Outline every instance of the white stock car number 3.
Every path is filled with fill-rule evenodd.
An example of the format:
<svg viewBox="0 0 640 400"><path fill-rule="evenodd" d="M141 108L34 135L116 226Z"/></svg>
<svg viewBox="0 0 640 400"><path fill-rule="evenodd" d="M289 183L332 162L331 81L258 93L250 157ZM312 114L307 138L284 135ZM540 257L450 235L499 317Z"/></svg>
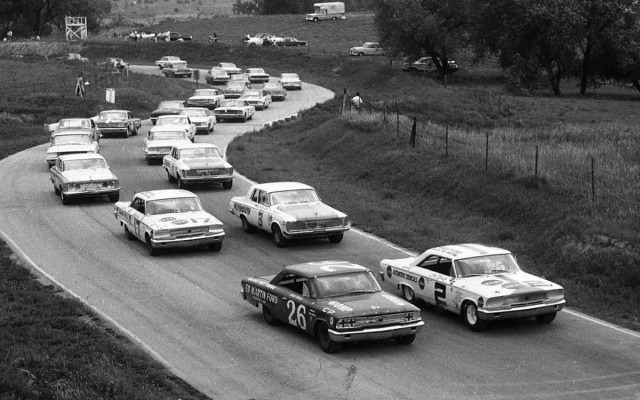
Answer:
<svg viewBox="0 0 640 400"><path fill-rule="evenodd" d="M299 304L296 308L296 303L292 300L287 300L287 308L289 312L288 322L292 325L298 327L303 330L306 330L306 321L305 316L306 312L306 308L303 304Z"/></svg>

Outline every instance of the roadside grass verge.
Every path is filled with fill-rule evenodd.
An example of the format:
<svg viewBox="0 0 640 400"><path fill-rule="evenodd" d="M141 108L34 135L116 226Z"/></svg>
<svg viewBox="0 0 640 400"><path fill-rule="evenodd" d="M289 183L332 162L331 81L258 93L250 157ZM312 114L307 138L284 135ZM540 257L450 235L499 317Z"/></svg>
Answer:
<svg viewBox="0 0 640 400"><path fill-rule="evenodd" d="M63 296L58 288L41 283L12 253L10 247L0 239L0 370L0 399L118 399L127 400L186 399L203 400L208 398L197 392L184 382L171 374L137 345L110 326L77 300Z"/></svg>

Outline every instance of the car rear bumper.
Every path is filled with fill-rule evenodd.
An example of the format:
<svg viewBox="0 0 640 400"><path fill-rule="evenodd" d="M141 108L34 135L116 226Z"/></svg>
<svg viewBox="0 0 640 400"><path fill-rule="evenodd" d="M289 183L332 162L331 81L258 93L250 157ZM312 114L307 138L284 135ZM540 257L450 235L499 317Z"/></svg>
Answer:
<svg viewBox="0 0 640 400"><path fill-rule="evenodd" d="M118 193L120 190L120 186L115 188L92 190L67 191L63 191L64 196L70 198L92 197L96 197L112 195Z"/></svg>
<svg viewBox="0 0 640 400"><path fill-rule="evenodd" d="M332 341L338 342L342 342L366 340L379 340L418 334L424 325L424 321L418 321L410 324L388 326L379 328L371 328L358 331L352 331L342 332L330 329L328 332Z"/></svg>
<svg viewBox="0 0 640 400"><path fill-rule="evenodd" d="M516 309L492 311L484 309L479 309L477 311L479 319L486 321L492 321L502 319L513 319L529 317L546 314L555 313L561 311L566 303L565 299L554 303L522 307Z"/></svg>
<svg viewBox="0 0 640 400"><path fill-rule="evenodd" d="M187 176L181 177L182 181L189 184L206 183L216 183L231 182L233 179L233 175L223 175L219 176Z"/></svg>

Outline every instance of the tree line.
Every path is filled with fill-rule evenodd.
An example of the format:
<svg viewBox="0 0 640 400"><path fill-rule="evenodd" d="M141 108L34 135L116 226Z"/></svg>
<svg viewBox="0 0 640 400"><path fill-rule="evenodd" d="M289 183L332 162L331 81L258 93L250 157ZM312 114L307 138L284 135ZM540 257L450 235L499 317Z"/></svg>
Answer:
<svg viewBox="0 0 640 400"><path fill-rule="evenodd" d="M64 32L65 26L65 16L80 17L87 17L87 31L94 32L99 31L101 22L111 11L111 3L107 0L0 0L0 32L4 38L8 32L12 32L14 37L22 37L43 36L52 33L54 28Z"/></svg>
<svg viewBox="0 0 640 400"><path fill-rule="evenodd" d="M238 14L271 15L278 14L306 14L314 11L313 3L323 2L323 0L236 0L232 7L233 13ZM348 12L367 11L371 11L375 0L341 0L345 3L345 7Z"/></svg>
<svg viewBox="0 0 640 400"><path fill-rule="evenodd" d="M478 60L491 56L497 57L510 84L531 91L543 86L550 88L556 96L561 94L560 83L563 79L578 79L581 95L586 94L587 89L604 81L630 82L640 91L640 32L639 17L640 3L636 0L378 0L374 3L375 21L381 43L391 56L405 56L411 59L423 56L430 57L441 72L446 73L449 59L461 49L471 50Z"/></svg>

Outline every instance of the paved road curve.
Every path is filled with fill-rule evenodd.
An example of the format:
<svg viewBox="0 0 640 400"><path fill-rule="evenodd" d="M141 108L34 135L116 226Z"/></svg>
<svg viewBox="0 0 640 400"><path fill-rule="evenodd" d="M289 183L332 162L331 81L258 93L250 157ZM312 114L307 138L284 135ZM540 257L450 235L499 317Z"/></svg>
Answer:
<svg viewBox="0 0 640 400"><path fill-rule="evenodd" d="M0 192L0 232L45 274L104 315L193 386L215 399L514 399L640 399L640 335L570 312L562 312L551 325L539 325L532 319L498 324L481 333L470 332L456 316L427 309L421 313L427 324L412 346L397 346L394 341L352 344L333 356L323 353L312 338L285 326L273 327L263 323L261 313L240 298L240 278L274 274L284 265L313 260L343 259L375 268L382 258L405 256L405 251L353 230L336 246L325 240L298 242L285 249L276 248L267 234L245 235L238 221L227 211L230 197L246 193L249 183L238 176L231 191L215 187L194 188L208 210L225 222L227 236L220 254L197 249L164 253L158 257L150 257L141 241L128 241L112 213L113 205L103 200L88 200L64 207L53 191L44 157L46 146L38 146L0 161L3 188ZM126 139L102 139L100 150L122 182L121 199L130 199L135 191L173 187L160 166L147 166L143 153L144 130L139 136ZM225 147L236 135L260 128L263 124L332 97L333 93L307 84L301 92L291 92L287 100L258 113L252 124L218 124L214 134L197 136L196 141L207 141Z"/></svg>

